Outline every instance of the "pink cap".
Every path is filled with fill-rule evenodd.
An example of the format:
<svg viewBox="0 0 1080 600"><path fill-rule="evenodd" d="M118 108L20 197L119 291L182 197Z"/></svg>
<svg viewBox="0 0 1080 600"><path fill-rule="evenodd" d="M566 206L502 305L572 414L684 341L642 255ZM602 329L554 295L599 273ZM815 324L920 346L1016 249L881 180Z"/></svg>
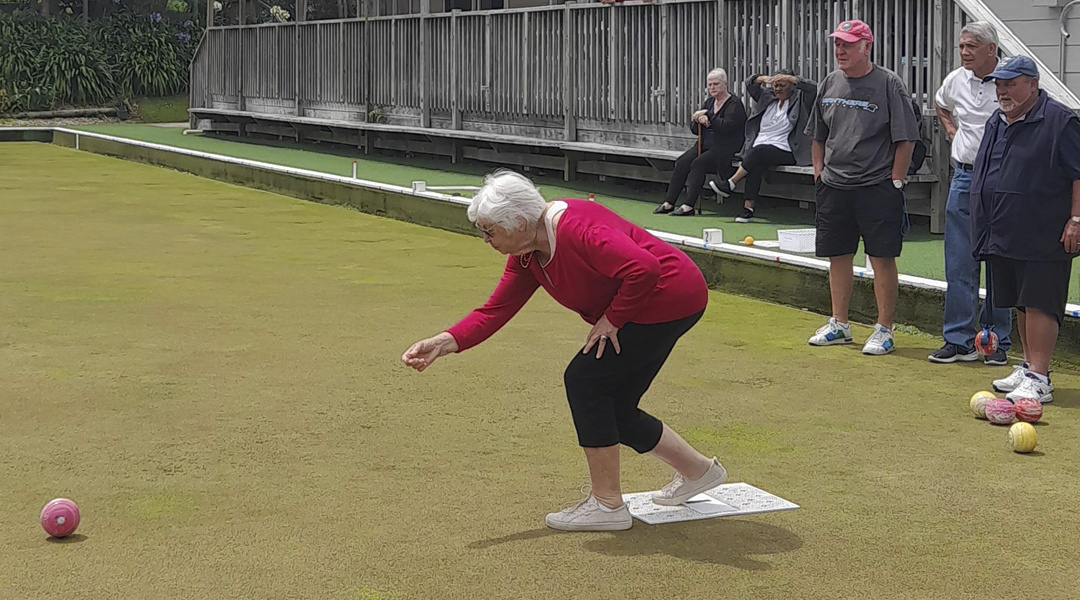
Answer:
<svg viewBox="0 0 1080 600"><path fill-rule="evenodd" d="M828 37L838 38L849 43L853 43L862 40L868 40L872 42L874 39L871 28L864 22L860 20L848 20L839 24L834 32Z"/></svg>

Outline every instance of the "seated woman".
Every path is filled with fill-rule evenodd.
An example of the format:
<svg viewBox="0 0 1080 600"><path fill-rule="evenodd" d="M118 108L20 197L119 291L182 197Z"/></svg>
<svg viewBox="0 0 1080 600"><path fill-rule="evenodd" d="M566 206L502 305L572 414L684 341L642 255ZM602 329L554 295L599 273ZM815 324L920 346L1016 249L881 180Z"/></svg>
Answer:
<svg viewBox="0 0 1080 600"><path fill-rule="evenodd" d="M730 196L737 183L745 177L744 212L734 220L739 223L751 223L755 214L755 202L758 198L763 177L769 168L782 165L797 165L804 166L812 164L812 140L803 132L812 112L817 93L816 82L796 77L790 69L782 69L772 76L756 75L746 80L747 92L755 102L755 107L746 123L745 145L742 151L742 163L734 176L727 180L710 181L709 186L722 198Z"/></svg>
<svg viewBox="0 0 1080 600"><path fill-rule="evenodd" d="M707 84L710 96L703 103L700 109L691 116L691 132L700 136L700 148L696 144L676 160L665 202L655 209L654 214L667 213L673 216L692 215L708 174L714 172L725 178L734 170L731 165L735 154L742 145L746 116L742 101L737 97L729 93L727 73L718 67L708 73ZM687 192L686 200L676 208L676 203L685 188Z"/></svg>

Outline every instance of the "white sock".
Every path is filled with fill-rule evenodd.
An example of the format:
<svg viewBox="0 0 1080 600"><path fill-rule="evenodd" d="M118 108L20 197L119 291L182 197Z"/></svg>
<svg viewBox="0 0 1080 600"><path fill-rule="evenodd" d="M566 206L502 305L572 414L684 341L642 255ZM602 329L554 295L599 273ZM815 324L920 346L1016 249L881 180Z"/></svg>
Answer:
<svg viewBox="0 0 1080 600"><path fill-rule="evenodd" d="M613 509L608 507L598 500L597 499L597 503L599 507L602 512L609 513L615 512L619 509Z"/></svg>
<svg viewBox="0 0 1080 600"><path fill-rule="evenodd" d="M1050 381L1048 375L1039 374L1032 371L1027 371L1036 377L1040 381L1045 384L1049 384Z"/></svg>

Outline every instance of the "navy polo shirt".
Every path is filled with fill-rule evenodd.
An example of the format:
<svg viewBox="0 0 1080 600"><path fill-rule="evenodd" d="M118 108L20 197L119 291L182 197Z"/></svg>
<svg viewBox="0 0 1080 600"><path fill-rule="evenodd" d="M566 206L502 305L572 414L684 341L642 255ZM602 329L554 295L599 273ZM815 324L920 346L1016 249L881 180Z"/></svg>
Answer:
<svg viewBox="0 0 1080 600"><path fill-rule="evenodd" d="M1005 132L1007 127L995 128L994 139L990 148L989 160L982 188L983 197L991 197L993 193L997 188L1000 171L1007 143ZM1023 122L1025 115L1017 120L1014 124Z"/></svg>

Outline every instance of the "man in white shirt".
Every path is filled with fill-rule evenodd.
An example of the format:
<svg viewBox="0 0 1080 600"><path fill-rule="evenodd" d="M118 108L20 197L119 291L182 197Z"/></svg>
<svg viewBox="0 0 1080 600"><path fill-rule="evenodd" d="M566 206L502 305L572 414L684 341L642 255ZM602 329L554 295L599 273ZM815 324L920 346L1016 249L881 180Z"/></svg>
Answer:
<svg viewBox="0 0 1080 600"><path fill-rule="evenodd" d="M951 156L954 168L946 210L945 239L945 269L947 286L943 325L944 346L928 356L929 361L937 363L972 362L979 358L973 344L980 323L992 323L999 338L999 349L983 359L986 365L1007 365L1007 352L1011 345L1011 311L1006 308L993 308L984 303L979 314L980 265L974 258L970 206L972 171L987 121L998 107L995 83L982 80L998 66L998 36L992 25L981 20L963 27L959 40L959 48L962 66L948 75L935 96L936 112L952 143Z"/></svg>

